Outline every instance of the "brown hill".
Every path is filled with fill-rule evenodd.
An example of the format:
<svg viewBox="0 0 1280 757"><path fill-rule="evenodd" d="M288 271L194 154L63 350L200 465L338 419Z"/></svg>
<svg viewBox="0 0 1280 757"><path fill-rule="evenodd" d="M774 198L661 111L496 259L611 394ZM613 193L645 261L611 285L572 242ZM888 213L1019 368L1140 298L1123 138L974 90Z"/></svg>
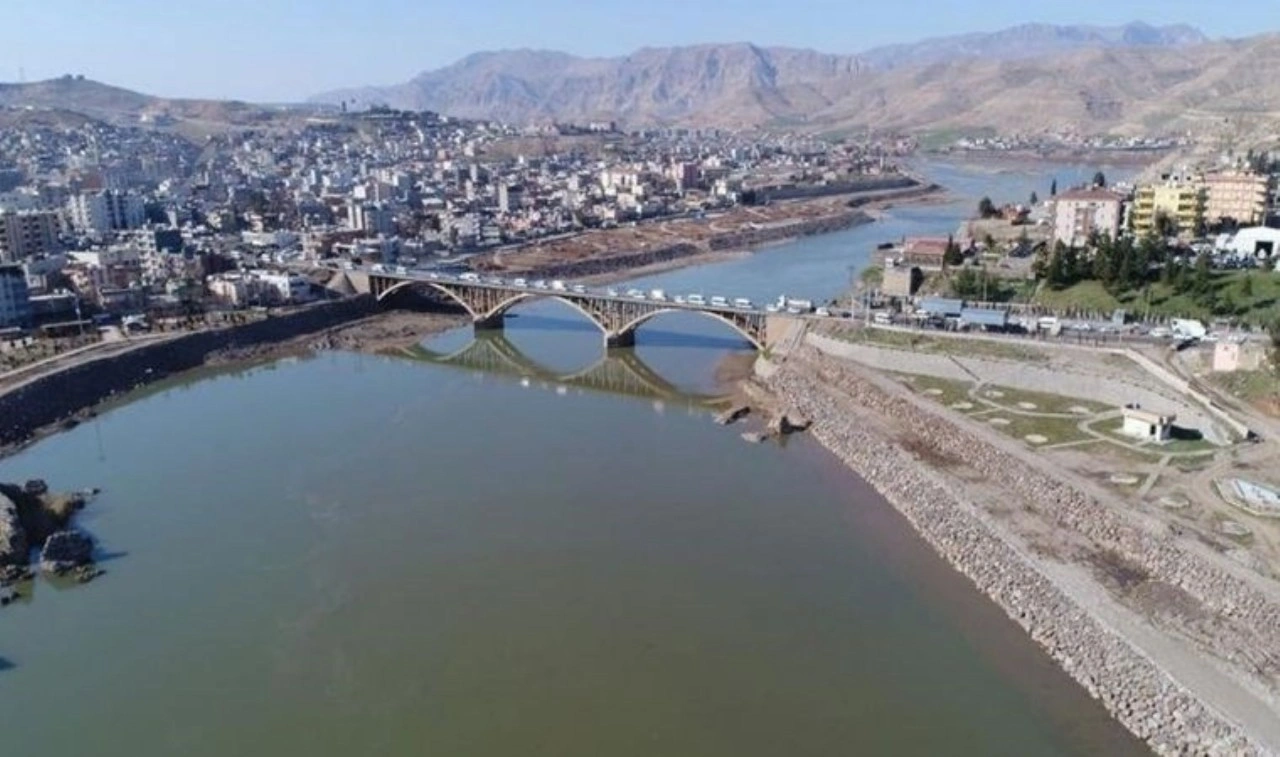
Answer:
<svg viewBox="0 0 1280 757"><path fill-rule="evenodd" d="M1280 110L1280 36L1272 35L1239 42L1212 43L1179 50L1149 48L1092 50L1043 59L1008 61L971 60L900 69L865 77L851 95L814 117L830 124L910 129L981 128L1004 132L1070 128L1093 132L1138 133L1193 131L1228 118L1267 118Z"/></svg>
<svg viewBox="0 0 1280 757"><path fill-rule="evenodd" d="M160 98L70 75L54 79L28 83L0 83L0 108L44 114L45 118L59 118L71 113L113 123L146 123L185 129L210 129L261 124L271 120L277 109L235 101Z"/></svg>
<svg viewBox="0 0 1280 757"><path fill-rule="evenodd" d="M342 91L319 96L316 101L434 110L456 116L521 122L617 120L630 125L798 126L830 131L864 127L921 131L944 129L982 129L1005 133L1060 129L1127 134L1199 130L1222 123L1223 118L1262 120L1280 110L1280 35L1207 43L1169 31L1167 44L1109 44L1053 55L1008 60L973 56L926 64L873 67L857 57L739 44L641 50L625 58L583 59L561 53L524 51L477 54L399 86Z"/></svg>
<svg viewBox="0 0 1280 757"><path fill-rule="evenodd" d="M581 58L557 52L523 50L474 54L447 68L424 73L402 86L337 91L313 99L318 102L364 105L381 104L416 110L433 110L456 116L518 122L560 120L586 121L619 119L634 123L753 123L804 118L848 93L863 71L857 58L784 48L763 48L745 43L667 48L646 48L622 58Z"/></svg>

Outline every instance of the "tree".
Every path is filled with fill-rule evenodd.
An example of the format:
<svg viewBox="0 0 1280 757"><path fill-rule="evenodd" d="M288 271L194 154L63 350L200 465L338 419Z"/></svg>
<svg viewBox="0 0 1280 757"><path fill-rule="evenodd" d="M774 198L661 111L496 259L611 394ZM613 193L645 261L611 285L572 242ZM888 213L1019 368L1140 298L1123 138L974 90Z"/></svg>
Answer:
<svg viewBox="0 0 1280 757"><path fill-rule="evenodd" d="M964 260L964 256L957 242L949 236L947 245L944 252L943 261L944 266L955 266L963 264Z"/></svg>
<svg viewBox="0 0 1280 757"><path fill-rule="evenodd" d="M984 237L983 243L987 252L994 252L996 248L996 242L992 234L988 233Z"/></svg>
<svg viewBox="0 0 1280 757"><path fill-rule="evenodd" d="M1271 350L1270 357L1273 370L1280 374L1280 316L1277 316L1268 324L1267 329L1271 344Z"/></svg>
<svg viewBox="0 0 1280 757"><path fill-rule="evenodd" d="M1211 308L1216 299L1216 290L1213 284L1212 262L1208 253L1201 253L1196 259L1193 270L1190 288L1196 295L1198 301Z"/></svg>
<svg viewBox="0 0 1280 757"><path fill-rule="evenodd" d="M1095 173L1093 180L1093 186L1101 188L1105 188L1107 185L1106 175L1101 171Z"/></svg>
<svg viewBox="0 0 1280 757"><path fill-rule="evenodd" d="M1176 220L1167 213L1163 211L1158 211L1154 219L1154 227L1157 235L1164 239L1176 236L1178 232L1178 224Z"/></svg>
<svg viewBox="0 0 1280 757"><path fill-rule="evenodd" d="M964 267L952 278L950 285L952 293L960 299L975 299L981 296L983 285L980 275L974 267Z"/></svg>
<svg viewBox="0 0 1280 757"><path fill-rule="evenodd" d="M978 204L978 213L981 218L986 219L992 218L999 215L1000 212L989 197L983 197Z"/></svg>
<svg viewBox="0 0 1280 757"><path fill-rule="evenodd" d="M1240 290L1241 296L1246 299L1251 299L1254 295L1253 276L1248 274L1242 279Z"/></svg>
<svg viewBox="0 0 1280 757"><path fill-rule="evenodd" d="M1037 193L1033 190L1030 195L1029 201L1029 205L1033 207L1037 206L1039 203L1039 198Z"/></svg>
<svg viewBox="0 0 1280 757"><path fill-rule="evenodd" d="M1050 190L1050 197L1056 197L1057 193L1058 186L1057 182L1056 177L1052 179Z"/></svg>

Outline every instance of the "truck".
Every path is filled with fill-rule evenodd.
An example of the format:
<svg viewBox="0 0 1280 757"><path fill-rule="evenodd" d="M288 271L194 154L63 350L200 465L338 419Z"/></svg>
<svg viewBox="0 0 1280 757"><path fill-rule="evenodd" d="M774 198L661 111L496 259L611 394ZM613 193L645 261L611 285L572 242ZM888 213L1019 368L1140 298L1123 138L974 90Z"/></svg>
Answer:
<svg viewBox="0 0 1280 757"><path fill-rule="evenodd" d="M649 294L649 299L660 302L668 300L664 290L660 289L652 289Z"/></svg>
<svg viewBox="0 0 1280 757"><path fill-rule="evenodd" d="M813 311L815 306L812 300L789 298L784 295L779 297L778 306L780 310L785 310L789 312L795 311L799 313L809 313Z"/></svg>
<svg viewBox="0 0 1280 757"><path fill-rule="evenodd" d="M565 283L561 280L553 280L550 284L550 288L555 291L566 291L567 288Z"/></svg>
<svg viewBox="0 0 1280 757"><path fill-rule="evenodd" d="M1208 333L1206 328L1201 321L1192 319L1173 319L1170 324L1172 334L1176 337L1184 339L1201 340L1205 338Z"/></svg>
<svg viewBox="0 0 1280 757"><path fill-rule="evenodd" d="M751 300L747 298L734 298L733 303L734 307L741 309L753 309L753 304Z"/></svg>
<svg viewBox="0 0 1280 757"><path fill-rule="evenodd" d="M459 275L458 278L459 280L469 282L479 282L480 278L478 274L473 272L466 272Z"/></svg>
<svg viewBox="0 0 1280 757"><path fill-rule="evenodd" d="M717 307L725 307L729 304L726 298L722 296L713 296L710 300L710 305Z"/></svg>
<svg viewBox="0 0 1280 757"><path fill-rule="evenodd" d="M375 273L386 273L386 266L380 263L376 263L371 266L371 271Z"/></svg>

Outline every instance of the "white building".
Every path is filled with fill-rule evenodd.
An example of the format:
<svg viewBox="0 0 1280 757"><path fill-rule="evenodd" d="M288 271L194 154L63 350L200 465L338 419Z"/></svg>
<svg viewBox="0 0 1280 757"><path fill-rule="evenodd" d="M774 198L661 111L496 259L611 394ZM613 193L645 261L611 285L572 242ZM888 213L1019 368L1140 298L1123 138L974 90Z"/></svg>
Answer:
<svg viewBox="0 0 1280 757"><path fill-rule="evenodd" d="M1143 441L1160 442L1168 441L1171 437L1173 424L1176 419L1176 415L1163 415L1143 410L1137 405L1131 405L1123 408L1123 423L1122 432L1126 435Z"/></svg>
<svg viewBox="0 0 1280 757"><path fill-rule="evenodd" d="M1218 239L1215 246L1219 252L1231 253L1243 257L1251 256L1258 257L1273 257L1280 249L1280 229L1259 226L1239 229L1234 235L1224 235Z"/></svg>
<svg viewBox="0 0 1280 757"><path fill-rule="evenodd" d="M71 197L68 202L68 210L72 227L77 231L83 233L102 234L112 231L133 229L141 227L145 220L145 207L141 197L113 190L105 190L94 193L82 193Z"/></svg>
<svg viewBox="0 0 1280 757"><path fill-rule="evenodd" d="M1116 193L1101 189L1083 189L1067 191L1058 195L1053 202L1054 241L1073 247L1083 247L1093 235L1108 236L1112 239L1117 239L1121 228L1123 197Z"/></svg>
<svg viewBox="0 0 1280 757"><path fill-rule="evenodd" d="M371 203L361 204L351 203L348 207L348 225L352 230L362 231L371 236L394 236L396 232L394 213L383 205Z"/></svg>

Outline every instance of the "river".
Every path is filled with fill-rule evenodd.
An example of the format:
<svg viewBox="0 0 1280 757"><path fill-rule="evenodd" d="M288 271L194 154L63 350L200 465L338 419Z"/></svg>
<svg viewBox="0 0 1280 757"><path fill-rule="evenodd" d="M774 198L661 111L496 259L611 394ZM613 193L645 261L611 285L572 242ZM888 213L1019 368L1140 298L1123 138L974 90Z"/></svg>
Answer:
<svg viewBox="0 0 1280 757"><path fill-rule="evenodd" d="M469 348L467 329L432 339L424 349L393 357L335 353L171 380L0 463L0 481L42 476L58 488L104 487L80 521L99 541L105 577L82 588L39 579L25 600L0 612L0 750L8 757L79 753L99 755L354 754L577 755L1138 754L1142 749L990 603L936 557L880 498L804 436L780 446L747 446L734 430L715 426L701 397L715 392L714 366L744 346L722 326L672 314L641 329L635 352L602 361L600 335L561 305L519 307L504 336ZM756 255L645 279L643 284L771 299L780 291L822 299L836 294L876 242L906 233L946 233L971 206L972 187L1027 184L1030 172L991 174L937 164L931 173L960 194L955 204L893 209L885 222L771 248Z"/></svg>

